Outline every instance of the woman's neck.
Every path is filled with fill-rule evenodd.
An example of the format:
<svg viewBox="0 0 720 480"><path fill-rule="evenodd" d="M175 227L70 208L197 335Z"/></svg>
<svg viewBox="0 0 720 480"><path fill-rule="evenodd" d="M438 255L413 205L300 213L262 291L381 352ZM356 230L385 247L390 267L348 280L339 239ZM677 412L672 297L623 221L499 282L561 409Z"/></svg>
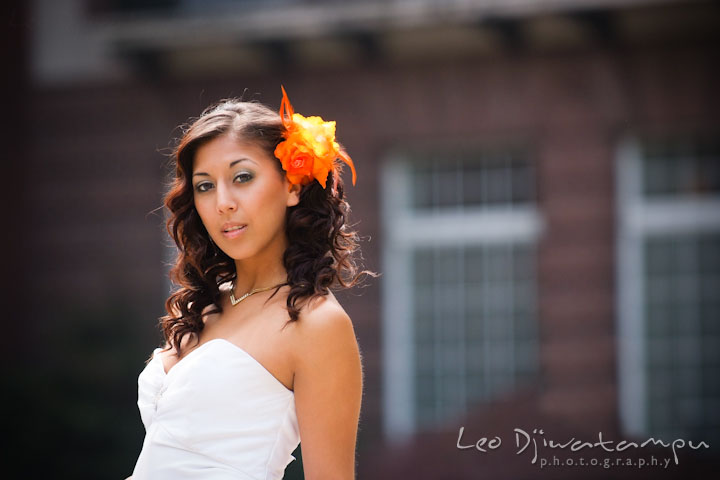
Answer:
<svg viewBox="0 0 720 480"><path fill-rule="evenodd" d="M287 272L284 266L283 259L284 253L287 248L287 238L282 234L274 237L265 247L261 249L260 253L251 257L240 259L236 259L235 263L237 275L234 283L236 295L242 295L256 289L270 287L287 282Z"/></svg>
<svg viewBox="0 0 720 480"><path fill-rule="evenodd" d="M256 289L274 286L280 284L287 282L287 272L282 264L280 263L270 265L266 262L251 264L244 260L242 261L236 261L236 268L237 276L234 283L236 295L241 295Z"/></svg>

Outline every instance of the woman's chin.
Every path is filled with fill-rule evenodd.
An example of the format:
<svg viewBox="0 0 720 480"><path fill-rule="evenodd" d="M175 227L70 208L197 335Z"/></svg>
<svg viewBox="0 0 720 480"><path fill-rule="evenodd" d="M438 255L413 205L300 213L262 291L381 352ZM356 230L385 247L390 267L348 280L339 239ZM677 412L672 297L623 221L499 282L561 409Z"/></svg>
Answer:
<svg viewBox="0 0 720 480"><path fill-rule="evenodd" d="M245 260L253 256L253 255L246 250L247 249L232 248L224 250L225 254L233 260L237 261L241 260Z"/></svg>

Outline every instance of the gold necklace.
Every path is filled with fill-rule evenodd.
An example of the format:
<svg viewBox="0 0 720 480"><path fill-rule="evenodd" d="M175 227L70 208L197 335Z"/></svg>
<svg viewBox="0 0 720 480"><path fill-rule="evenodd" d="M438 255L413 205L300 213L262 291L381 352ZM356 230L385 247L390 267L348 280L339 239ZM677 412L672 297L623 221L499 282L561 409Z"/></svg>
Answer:
<svg viewBox="0 0 720 480"><path fill-rule="evenodd" d="M245 294L237 300L234 295L235 285L235 281L233 280L230 293L230 298L232 306L236 305L248 297L255 293L266 291L280 286L287 285L287 282L279 284L274 286L255 289Z"/></svg>

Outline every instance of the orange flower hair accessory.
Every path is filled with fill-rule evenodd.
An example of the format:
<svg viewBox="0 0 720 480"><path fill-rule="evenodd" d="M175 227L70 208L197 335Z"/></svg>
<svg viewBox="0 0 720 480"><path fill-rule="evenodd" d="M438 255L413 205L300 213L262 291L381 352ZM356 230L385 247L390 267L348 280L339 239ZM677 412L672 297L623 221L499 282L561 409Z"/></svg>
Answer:
<svg viewBox="0 0 720 480"><path fill-rule="evenodd" d="M338 157L349 165L352 171L352 184L356 184L356 173L352 160L335 140L336 121L325 122L320 116L305 117L301 114L295 113L284 88L281 86L283 94L279 113L286 130L284 136L285 140L278 144L274 152L275 156L280 160L292 187L293 184L307 185L316 179L325 189L329 171L337 172L336 166Z"/></svg>

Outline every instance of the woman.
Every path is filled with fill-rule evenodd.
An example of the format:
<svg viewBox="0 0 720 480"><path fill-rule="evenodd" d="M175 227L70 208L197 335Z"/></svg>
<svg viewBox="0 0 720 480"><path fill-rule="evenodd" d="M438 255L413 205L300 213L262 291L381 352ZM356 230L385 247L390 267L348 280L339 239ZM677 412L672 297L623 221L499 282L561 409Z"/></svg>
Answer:
<svg viewBox="0 0 720 480"><path fill-rule="evenodd" d="M279 479L293 458L292 453L301 440L305 479L354 479L355 451L363 384L361 357L351 320L328 288L336 286L352 287L363 273L377 275L365 270L358 274L352 255L357 249L357 235L344 224L350 209L344 197L339 158L351 167L354 185L357 176L352 161L335 140L335 123L294 113L284 88L280 115L258 103L231 99L210 107L185 131L175 151L176 178L164 201L171 213L166 227L180 250L170 278L181 287L166 300L167 315L160 319L166 341L165 348L157 348L139 378L138 404L147 433L132 479Z"/></svg>

